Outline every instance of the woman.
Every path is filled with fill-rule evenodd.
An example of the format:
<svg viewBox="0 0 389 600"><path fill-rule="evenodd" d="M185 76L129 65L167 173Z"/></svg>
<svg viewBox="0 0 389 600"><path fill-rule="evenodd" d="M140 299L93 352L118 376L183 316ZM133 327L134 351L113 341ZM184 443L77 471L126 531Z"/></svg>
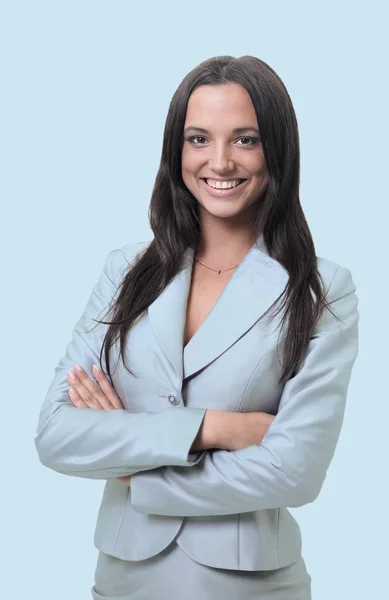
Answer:
<svg viewBox="0 0 389 600"><path fill-rule="evenodd" d="M42 464L68 475L107 480L93 540L99 552L92 595L95 599L150 600L232 599L303 600L311 598L311 581L302 556L299 526L286 507L304 506L318 496L339 437L350 378L358 347L358 300L350 270L317 255L299 200L299 139L295 112L284 84L268 65L256 58L220 56L203 62L185 77L172 98L165 127L161 162L149 206L153 241L130 244L109 253L104 268L56 371L41 411L35 442Z"/></svg>

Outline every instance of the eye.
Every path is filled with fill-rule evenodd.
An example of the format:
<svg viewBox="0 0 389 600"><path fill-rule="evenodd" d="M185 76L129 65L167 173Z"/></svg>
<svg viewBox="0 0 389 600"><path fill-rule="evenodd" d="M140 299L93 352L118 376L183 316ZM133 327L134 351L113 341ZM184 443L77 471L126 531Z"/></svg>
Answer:
<svg viewBox="0 0 389 600"><path fill-rule="evenodd" d="M191 136L185 139L187 141L196 146L203 145L203 142L197 142L194 140L203 140L207 139L203 136L198 135L194 136Z"/></svg>
<svg viewBox="0 0 389 600"><path fill-rule="evenodd" d="M238 141L243 141L245 142L237 145L244 147L251 147L255 145L260 142L259 138L247 136L243 136L238 139ZM196 135L185 138L188 142L197 147L202 146L206 143L207 139L203 136L199 135Z"/></svg>
<svg viewBox="0 0 389 600"><path fill-rule="evenodd" d="M239 145L246 146L252 146L259 142L259 138L251 137L242 137L238 139L241 140L245 140L249 142L247 143L241 144Z"/></svg>

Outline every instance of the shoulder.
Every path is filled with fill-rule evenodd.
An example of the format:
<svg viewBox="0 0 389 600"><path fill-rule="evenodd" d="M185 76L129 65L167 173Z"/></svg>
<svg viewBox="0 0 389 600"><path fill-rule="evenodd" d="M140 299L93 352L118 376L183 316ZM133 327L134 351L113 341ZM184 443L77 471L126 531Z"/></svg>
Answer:
<svg viewBox="0 0 389 600"><path fill-rule="evenodd" d="M345 294L356 291L355 283L351 272L349 268L334 261L328 259L324 257L318 256L317 259L317 264L318 270L323 280L324 286L329 300L335 300Z"/></svg>
<svg viewBox="0 0 389 600"><path fill-rule="evenodd" d="M335 315L331 312L327 310L322 313L317 329L317 336L321 332L329 331L339 327L338 317L343 322L343 327L351 337L357 336L359 316L359 298L356 292L356 286L353 277L349 268L340 264L322 257L318 257L318 270L323 279L324 283L327 302L331 305L331 311L335 311Z"/></svg>
<svg viewBox="0 0 389 600"><path fill-rule="evenodd" d="M148 240L146 241L140 241L127 244L118 248L117 251L121 253L125 261L129 264L133 262L141 252L147 248L150 244L152 240Z"/></svg>
<svg viewBox="0 0 389 600"><path fill-rule="evenodd" d="M141 252L146 249L151 242L151 240L146 241L135 242L124 245L110 251L106 259L105 266L105 270L113 283L114 282L118 286L125 273Z"/></svg>

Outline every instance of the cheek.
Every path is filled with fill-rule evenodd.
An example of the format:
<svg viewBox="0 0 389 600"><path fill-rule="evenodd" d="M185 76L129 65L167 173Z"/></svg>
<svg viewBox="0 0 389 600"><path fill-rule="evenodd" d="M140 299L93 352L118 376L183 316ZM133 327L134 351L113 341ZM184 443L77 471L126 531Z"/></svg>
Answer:
<svg viewBox="0 0 389 600"><path fill-rule="evenodd" d="M182 154L181 163L182 171L185 172L190 173L195 171L196 169L197 163L199 162L193 154L193 153L187 150L183 149Z"/></svg>
<svg viewBox="0 0 389 600"><path fill-rule="evenodd" d="M253 169L254 178L256 186L257 187L262 189L267 186L269 181L269 177L267 167L266 165L263 161L260 165L256 164L256 168L255 172Z"/></svg>
<svg viewBox="0 0 389 600"><path fill-rule="evenodd" d="M263 152L257 153L259 154L249 156L246 165L254 175L262 176L267 173L267 169L266 162L263 155Z"/></svg>

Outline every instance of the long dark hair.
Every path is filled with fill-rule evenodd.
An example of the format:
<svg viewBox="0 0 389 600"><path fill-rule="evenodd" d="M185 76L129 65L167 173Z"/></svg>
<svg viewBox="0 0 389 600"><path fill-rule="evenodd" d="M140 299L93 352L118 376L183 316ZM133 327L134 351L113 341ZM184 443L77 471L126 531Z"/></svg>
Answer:
<svg viewBox="0 0 389 600"><path fill-rule="evenodd" d="M144 251L140 253L123 278L115 300L111 301L112 321L95 321L109 325L100 351L100 366L104 352L107 373L112 383L108 351L116 341L120 340L120 356L128 372L132 373L125 355L125 347L128 331L134 322L160 294L179 271L184 252L188 247L195 248L201 230L197 200L184 185L181 172L181 157L187 105L190 95L198 86L223 84L234 82L244 87L250 95L256 114L270 181L258 204L258 209L253 227L257 237L261 232L269 254L285 268L289 275L288 283L282 295L284 299L274 316L284 309L281 325L288 319L288 326L284 344L281 384L296 373L304 358L308 344L324 307L329 307L325 297L323 281L317 267L317 260L313 240L299 200L300 159L298 125L292 102L285 86L274 70L261 60L252 56L219 56L204 61L185 76L172 97L165 124L161 159L152 193L149 210L149 219L154 238Z"/></svg>

